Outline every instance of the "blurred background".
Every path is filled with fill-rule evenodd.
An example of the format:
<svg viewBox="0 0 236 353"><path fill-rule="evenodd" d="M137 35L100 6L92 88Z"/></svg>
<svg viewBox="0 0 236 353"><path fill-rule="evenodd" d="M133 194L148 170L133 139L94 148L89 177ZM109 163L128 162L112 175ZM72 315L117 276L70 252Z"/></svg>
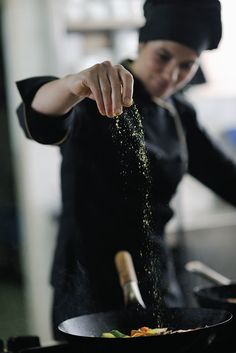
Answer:
<svg viewBox="0 0 236 353"><path fill-rule="evenodd" d="M0 7L0 149L0 312L0 338L28 334L39 335L43 343L52 340L50 324L51 290L49 283L50 270L57 231L57 220L61 205L59 172L60 164L60 157L58 148L54 146L42 146L25 138L17 120L15 111L20 99L15 83L17 80L38 75L54 75L58 77L75 72L101 61L108 59L115 63L127 57L135 58L138 41L137 29L144 23L142 10L143 0L0 0ZM228 277L235 280L236 260L235 256L236 240L236 213L234 208L224 202L190 177L186 175L173 202L176 215L168 226L168 241L174 252L176 261L190 304L195 304L192 294L191 288L202 280L187 275L183 270L184 261L199 259ZM235 17L236 5L235 0L222 0L223 37L219 49L203 55L201 65L206 81L202 83L197 81L184 92L195 105L200 120L232 158L236 158L236 82Z"/></svg>

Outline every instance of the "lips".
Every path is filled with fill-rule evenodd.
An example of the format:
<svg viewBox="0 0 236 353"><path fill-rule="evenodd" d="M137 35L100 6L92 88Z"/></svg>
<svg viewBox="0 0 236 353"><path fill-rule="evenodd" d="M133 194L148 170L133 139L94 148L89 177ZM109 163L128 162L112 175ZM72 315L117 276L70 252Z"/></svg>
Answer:
<svg viewBox="0 0 236 353"><path fill-rule="evenodd" d="M158 88L162 90L166 90L168 89L170 85L169 82L162 80L157 80L155 84L156 88Z"/></svg>
<svg viewBox="0 0 236 353"><path fill-rule="evenodd" d="M153 95L157 96L161 96L166 93L169 89L170 87L169 83L163 81L157 80L153 80L150 85L150 90Z"/></svg>

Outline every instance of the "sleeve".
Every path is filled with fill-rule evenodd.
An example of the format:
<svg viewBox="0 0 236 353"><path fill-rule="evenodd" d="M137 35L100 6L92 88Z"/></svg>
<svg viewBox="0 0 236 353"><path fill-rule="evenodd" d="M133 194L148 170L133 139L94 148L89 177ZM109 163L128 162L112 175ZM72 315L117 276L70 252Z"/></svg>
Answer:
<svg viewBox="0 0 236 353"><path fill-rule="evenodd" d="M34 77L15 82L22 99L22 102L17 109L17 115L21 126L26 136L27 137L36 141L43 144L52 144L59 145L63 143L67 138L69 134L70 129L72 122L72 115L73 110L62 116L49 116L40 113L34 110L31 106L32 101L36 93L41 86L58 78L51 76L44 76L40 77Z"/></svg>
<svg viewBox="0 0 236 353"><path fill-rule="evenodd" d="M198 121L195 110L193 108L190 112L191 116L186 117L187 125L186 137L189 156L189 173L199 181L216 193L221 198L235 206L236 206L236 162L229 157L220 145L218 141L211 136Z"/></svg>

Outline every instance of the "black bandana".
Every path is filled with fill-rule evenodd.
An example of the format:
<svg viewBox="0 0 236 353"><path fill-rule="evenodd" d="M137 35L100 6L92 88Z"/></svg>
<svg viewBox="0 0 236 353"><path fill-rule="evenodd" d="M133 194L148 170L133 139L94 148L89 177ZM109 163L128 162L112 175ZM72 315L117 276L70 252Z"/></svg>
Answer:
<svg viewBox="0 0 236 353"><path fill-rule="evenodd" d="M145 25L140 29L139 36L139 42L146 42L152 40L169 40L178 42L191 48L199 54L204 50L209 50L217 48L222 35L221 14L221 3L217 0L146 0L144 7L144 15L146 19Z"/></svg>

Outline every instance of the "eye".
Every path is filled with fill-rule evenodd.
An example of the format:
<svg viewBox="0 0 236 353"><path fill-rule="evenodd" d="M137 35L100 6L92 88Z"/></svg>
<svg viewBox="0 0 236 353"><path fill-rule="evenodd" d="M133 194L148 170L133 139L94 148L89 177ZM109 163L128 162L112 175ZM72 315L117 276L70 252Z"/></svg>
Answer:
<svg viewBox="0 0 236 353"><path fill-rule="evenodd" d="M192 66L193 68L194 63L192 62L188 62L180 64L180 69L187 71L185 70L191 70Z"/></svg>
<svg viewBox="0 0 236 353"><path fill-rule="evenodd" d="M163 63L165 63L169 61L170 60L170 56L169 54L162 51L157 51L156 50L155 55L157 59L158 60Z"/></svg>
<svg viewBox="0 0 236 353"><path fill-rule="evenodd" d="M170 60L170 56L164 53L159 53L161 52L157 53L157 54L159 58L162 62L168 62Z"/></svg>

